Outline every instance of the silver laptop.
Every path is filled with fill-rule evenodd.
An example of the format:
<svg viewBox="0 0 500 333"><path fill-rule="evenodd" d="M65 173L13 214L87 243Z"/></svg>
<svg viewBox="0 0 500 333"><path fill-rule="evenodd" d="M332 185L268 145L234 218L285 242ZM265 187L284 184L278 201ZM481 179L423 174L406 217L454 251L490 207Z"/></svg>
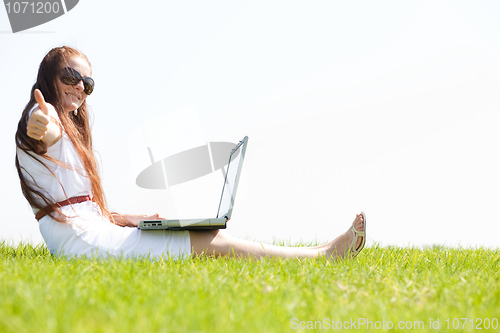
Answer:
<svg viewBox="0 0 500 333"><path fill-rule="evenodd" d="M246 135L235 147L230 153L228 157L229 161L227 165L227 169L224 175L224 182L220 201L217 214L214 218L186 219L145 220L140 221L139 228L143 230L156 230L160 229L181 230L198 230L225 229L227 221L231 218L237 189L248 141L248 137Z"/></svg>

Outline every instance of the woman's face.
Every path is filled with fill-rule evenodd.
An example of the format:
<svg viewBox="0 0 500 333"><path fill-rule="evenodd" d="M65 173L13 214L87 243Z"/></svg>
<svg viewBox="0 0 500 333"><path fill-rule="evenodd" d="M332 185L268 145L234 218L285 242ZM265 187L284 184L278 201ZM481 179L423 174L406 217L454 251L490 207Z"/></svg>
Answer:
<svg viewBox="0 0 500 333"><path fill-rule="evenodd" d="M62 100L62 107L65 112L70 112L78 109L82 104L85 100L88 95L84 91L84 85L82 79L74 86L65 84L59 79L60 73L56 81L56 85L60 96ZM91 77L91 68L86 59L78 56L74 56L69 58L67 62L64 66L69 67L75 70L80 73L82 77Z"/></svg>

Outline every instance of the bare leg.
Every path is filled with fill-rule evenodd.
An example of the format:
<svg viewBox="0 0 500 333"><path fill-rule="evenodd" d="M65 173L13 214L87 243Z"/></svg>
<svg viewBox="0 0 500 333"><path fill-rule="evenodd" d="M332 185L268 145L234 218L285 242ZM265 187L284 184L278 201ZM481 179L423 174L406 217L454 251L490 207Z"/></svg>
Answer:
<svg viewBox="0 0 500 333"><path fill-rule="evenodd" d="M209 231L190 231L190 236L192 252L193 257L202 254L220 256L253 257L259 259L265 257L298 258L312 258L320 256L325 256L332 259L336 259L345 256L353 239L353 233L349 230L332 241L324 245L313 247L288 247L272 245L238 239L229 235L222 230L213 230ZM360 231L364 230L364 222L361 215L357 215L353 223L356 229ZM361 244L361 237L359 237L356 244L356 248Z"/></svg>

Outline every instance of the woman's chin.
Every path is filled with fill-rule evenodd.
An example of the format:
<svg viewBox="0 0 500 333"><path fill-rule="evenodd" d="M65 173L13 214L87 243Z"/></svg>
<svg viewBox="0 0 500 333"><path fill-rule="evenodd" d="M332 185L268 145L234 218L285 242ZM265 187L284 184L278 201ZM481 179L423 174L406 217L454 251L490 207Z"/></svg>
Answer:
<svg viewBox="0 0 500 333"><path fill-rule="evenodd" d="M64 110L68 113L73 112L78 109L79 105L75 103L71 103L67 105L64 108Z"/></svg>

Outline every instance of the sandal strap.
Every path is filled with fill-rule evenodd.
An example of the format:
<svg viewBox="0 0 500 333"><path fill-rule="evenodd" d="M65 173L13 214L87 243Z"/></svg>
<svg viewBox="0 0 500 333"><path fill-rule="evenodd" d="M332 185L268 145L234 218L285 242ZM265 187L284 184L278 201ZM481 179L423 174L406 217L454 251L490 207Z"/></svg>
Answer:
<svg viewBox="0 0 500 333"><path fill-rule="evenodd" d="M356 237L357 236L363 236L363 237L365 236L365 232L364 230L362 231L358 231L354 226L353 224L351 227L352 232L353 231Z"/></svg>
<svg viewBox="0 0 500 333"><path fill-rule="evenodd" d="M356 249L356 244L358 237L362 237L365 238L365 231L359 231L352 225L350 229L353 233L353 239L350 246L350 254L354 256L355 257L364 247L364 242L363 239L361 243L359 249Z"/></svg>

